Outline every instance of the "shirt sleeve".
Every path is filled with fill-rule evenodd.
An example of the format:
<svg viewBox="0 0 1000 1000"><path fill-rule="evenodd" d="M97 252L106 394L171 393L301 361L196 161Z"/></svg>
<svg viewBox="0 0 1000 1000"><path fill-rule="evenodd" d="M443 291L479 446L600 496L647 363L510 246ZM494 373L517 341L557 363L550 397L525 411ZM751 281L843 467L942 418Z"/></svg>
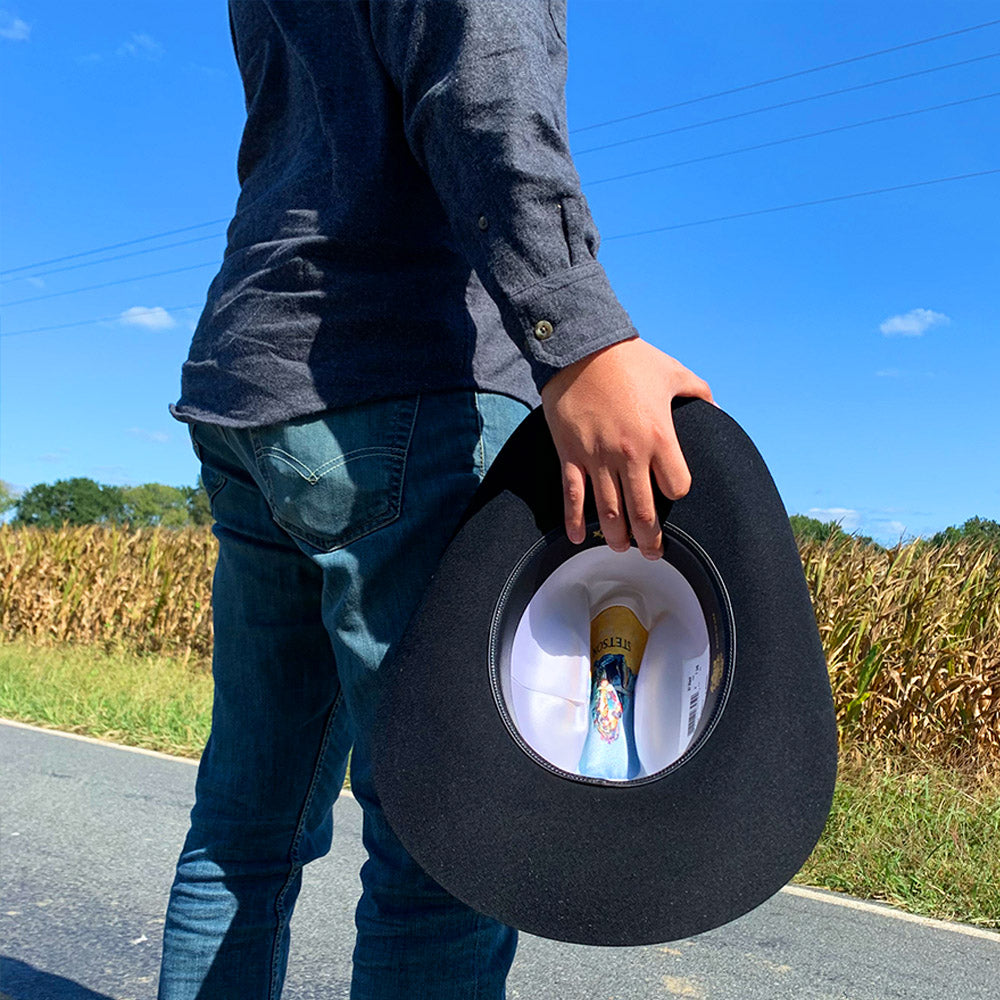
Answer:
<svg viewBox="0 0 1000 1000"><path fill-rule="evenodd" d="M596 350L638 334L597 259L599 239L569 148L565 108L567 53L565 38L566 0L371 0L370 19L374 48L400 95L405 133L412 154L431 180L460 249L499 308L506 331L530 363L539 390L556 371Z"/></svg>

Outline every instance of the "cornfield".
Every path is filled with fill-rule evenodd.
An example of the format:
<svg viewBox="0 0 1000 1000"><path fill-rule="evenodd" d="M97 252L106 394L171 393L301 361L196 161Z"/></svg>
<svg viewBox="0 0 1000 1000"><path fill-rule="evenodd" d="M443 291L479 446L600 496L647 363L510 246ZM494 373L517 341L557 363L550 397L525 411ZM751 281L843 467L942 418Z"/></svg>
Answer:
<svg viewBox="0 0 1000 1000"><path fill-rule="evenodd" d="M1000 549L988 543L959 542L935 548L913 544L882 550L856 539L846 543L800 543L801 557L827 659L841 733L858 739L883 741L962 763L1000 756Z"/></svg>
<svg viewBox="0 0 1000 1000"><path fill-rule="evenodd" d="M936 548L912 544L883 550L857 539L846 541L800 542L800 553L828 663L841 733L853 740L879 741L957 761L1000 758L1000 550L983 543L961 542ZM96 526L47 530L0 525L0 638L28 638L35 642L94 644L137 652L159 652L205 660L211 652L210 588L217 543L208 529L125 529Z"/></svg>
<svg viewBox="0 0 1000 1000"><path fill-rule="evenodd" d="M138 653L161 652L188 657L209 657L212 643L210 599L212 573L218 542L207 528L166 529L146 528L133 530L95 525L54 530L1 525L0 538L0 638L28 638L35 642L98 644L107 649L124 649Z"/></svg>

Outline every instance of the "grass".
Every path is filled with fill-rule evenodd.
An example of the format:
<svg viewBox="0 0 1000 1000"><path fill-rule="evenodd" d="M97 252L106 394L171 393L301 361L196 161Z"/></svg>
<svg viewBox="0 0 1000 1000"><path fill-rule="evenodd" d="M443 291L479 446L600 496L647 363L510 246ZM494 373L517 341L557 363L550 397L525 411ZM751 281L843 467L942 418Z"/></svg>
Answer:
<svg viewBox="0 0 1000 1000"><path fill-rule="evenodd" d="M106 653L93 646L55 645L37 646L23 640L0 644L0 717L188 757L199 757L210 729L212 689L211 675L205 664L157 654Z"/></svg>
<svg viewBox="0 0 1000 1000"><path fill-rule="evenodd" d="M822 839L795 881L894 904L914 913L1000 929L1000 764L951 768L924 756L857 741L842 748L839 777L832 811ZM0 645L0 716L43 726L197 758L209 732L212 682L205 662L152 654L106 653L93 646L53 645L39 646L20 640Z"/></svg>
<svg viewBox="0 0 1000 1000"><path fill-rule="evenodd" d="M1000 928L1000 808L1000 765L952 769L924 756L859 744L843 748L833 808L821 841L795 881L890 903L916 914L971 923L990 928Z"/></svg>

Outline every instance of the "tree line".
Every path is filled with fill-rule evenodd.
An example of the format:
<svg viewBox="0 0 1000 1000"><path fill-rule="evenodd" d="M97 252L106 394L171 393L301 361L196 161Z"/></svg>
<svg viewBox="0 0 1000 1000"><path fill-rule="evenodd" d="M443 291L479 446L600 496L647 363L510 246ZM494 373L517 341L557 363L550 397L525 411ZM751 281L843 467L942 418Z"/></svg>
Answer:
<svg viewBox="0 0 1000 1000"><path fill-rule="evenodd" d="M934 548L963 541L974 543L988 543L1000 549L1000 521L974 517L966 520L961 526L950 526L927 538L921 538L917 544ZM796 514L789 517L796 539L824 542L831 539L834 544L859 540L880 549L886 549L869 536L846 532L836 521L821 522L817 519Z"/></svg>
<svg viewBox="0 0 1000 1000"><path fill-rule="evenodd" d="M158 483L150 483L134 486L117 486L101 484L84 476L47 484L38 484L19 494L0 479L0 516L15 511L9 522L17 526L58 527L65 523L74 526L92 524L179 527L210 525L212 520L208 498L200 479L194 487L174 487ZM950 526L920 543L936 547L961 541L986 542L1000 546L1000 522L973 516L960 526ZM823 521L796 513L789 518L796 539L841 542L858 541L881 548L871 537L847 532L835 521Z"/></svg>
<svg viewBox="0 0 1000 1000"><path fill-rule="evenodd" d="M66 524L77 526L90 524L129 525L137 527L158 526L173 528L209 525L212 521L208 498L200 479L194 487L177 487L156 483L148 483L135 486L120 486L101 484L89 478L78 477L51 483L36 484L18 495L7 483L0 481L0 514L15 513L10 519L12 525L52 528Z"/></svg>

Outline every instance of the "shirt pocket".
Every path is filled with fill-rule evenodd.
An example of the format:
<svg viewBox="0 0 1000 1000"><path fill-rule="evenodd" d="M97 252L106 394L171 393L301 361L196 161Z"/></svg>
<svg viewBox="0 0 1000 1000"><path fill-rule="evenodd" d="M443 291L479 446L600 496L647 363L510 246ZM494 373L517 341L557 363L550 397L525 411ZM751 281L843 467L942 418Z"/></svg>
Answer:
<svg viewBox="0 0 1000 1000"><path fill-rule="evenodd" d="M270 426L251 429L250 434L261 487L276 522L292 536L323 552L333 551L394 522L400 515L407 454L418 407L419 397L372 402Z"/></svg>

